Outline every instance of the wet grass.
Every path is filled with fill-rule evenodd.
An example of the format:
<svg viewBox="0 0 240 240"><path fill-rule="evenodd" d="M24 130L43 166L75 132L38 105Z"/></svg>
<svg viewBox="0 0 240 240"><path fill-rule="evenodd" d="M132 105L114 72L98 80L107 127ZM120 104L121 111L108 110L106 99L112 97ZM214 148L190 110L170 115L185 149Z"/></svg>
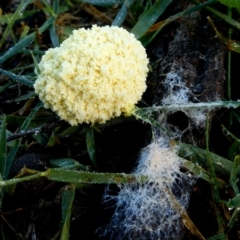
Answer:
<svg viewBox="0 0 240 240"><path fill-rule="evenodd" d="M180 155L184 160L184 168L199 179L204 180L203 184L197 183L193 195L197 193L206 197L210 203L202 211L211 211L210 219L216 226L205 229L199 223L199 219L205 222L204 215L194 213L194 201L190 203L189 215L196 227L190 221L188 215L184 220L188 219L186 226L192 235L202 239L238 239L240 223L238 219L240 210L239 184L240 168L239 170L240 123L238 79L233 77L238 70L240 46L239 40L239 19L240 5L237 1L188 1L194 3L189 9L171 15L169 9L173 4L171 0L143 1L122 1L110 0L106 1L90 0L80 2L76 1L20 1L2 1L0 14L0 107L1 111L0 146L0 205L1 239L34 239L35 235L39 239L74 239L70 234L70 227L76 219L80 219L87 215L91 215L85 207L76 210L77 201L85 200L81 194L82 200L76 197L79 193L91 191L90 209L94 205L94 198L101 199L101 191L97 190L95 196L93 192L96 184L128 184L147 181L150 177L116 173L124 171L129 173L141 148L149 142L148 136L151 131L149 126L159 129L172 137L176 136L155 118L158 112L178 110L179 106L142 107L140 103L132 117L121 117L112 120L103 125L94 125L82 124L78 126L71 126L57 117L55 113L45 109L34 92L33 85L36 78L37 65L47 49L57 46L72 33L74 29L91 26L91 24L124 26L140 40L145 47L151 47L150 43L166 27L183 16L202 9L209 12L209 20L215 30L216 34L228 48L229 53L226 59L227 73L226 95L222 102L188 104L180 106L182 110L195 108L206 109L206 114L213 110L218 110L213 120L206 123L204 147L200 148L190 144L173 141L171 145L178 145ZM120 145L113 167L109 168L111 160L101 162L97 156L107 156L103 154L104 145L101 141L107 141L103 134L108 136L111 142L115 137L120 138L124 135L127 144ZM39 158L30 159L36 166L29 164L29 160L20 164L13 175L13 166L16 159L30 153L38 154ZM35 221L42 213L51 224L51 214L55 214L56 206L59 214L56 218L58 222L53 222L52 228L43 227L39 221ZM124 133L115 134L118 130L121 125L134 135L131 139L134 147L130 149ZM223 21L226 27L224 34L217 29L212 18ZM131 151L130 155L121 155L127 160L121 163L120 154ZM93 239L94 233L90 233L85 239ZM141 137L135 137L140 130L144 132ZM55 211L48 211L50 205ZM113 151L105 146L107 152ZM206 182L209 189L204 189ZM110 128L112 134L107 134ZM227 14L221 9L228 10Z"/></svg>

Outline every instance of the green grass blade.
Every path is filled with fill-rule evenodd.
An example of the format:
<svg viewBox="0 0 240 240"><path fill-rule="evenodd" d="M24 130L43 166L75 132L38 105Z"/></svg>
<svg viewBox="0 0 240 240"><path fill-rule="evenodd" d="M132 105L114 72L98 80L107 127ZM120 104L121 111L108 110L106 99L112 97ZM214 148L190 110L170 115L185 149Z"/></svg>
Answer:
<svg viewBox="0 0 240 240"><path fill-rule="evenodd" d="M122 4L124 2L121 0L82 0L81 2L87 3L95 6L106 7L111 7Z"/></svg>
<svg viewBox="0 0 240 240"><path fill-rule="evenodd" d="M237 185L238 179L239 181L238 176L238 166L240 166L240 156L238 155L237 155L234 160L232 169L230 175L230 182L235 192L235 194L239 194L239 190Z"/></svg>
<svg viewBox="0 0 240 240"><path fill-rule="evenodd" d="M127 15L128 11L128 10L133 2L133 0L125 0L120 10L112 23L112 26L121 26L124 21Z"/></svg>
<svg viewBox="0 0 240 240"><path fill-rule="evenodd" d="M63 227L61 237L60 239L63 240L67 240L69 239L70 223L70 218L72 209L72 205L74 200L75 194L75 187L72 185L71 185L63 192L62 199L62 215Z"/></svg>
<svg viewBox="0 0 240 240"><path fill-rule="evenodd" d="M48 171L43 175L46 176L50 180L63 182L67 183L78 184L84 183L95 184L111 184L130 183L142 183L146 182L149 178L146 176L137 176L132 174L116 173L100 173L86 172L82 172L71 170L63 169L57 168L59 169L48 169Z"/></svg>
<svg viewBox="0 0 240 240"><path fill-rule="evenodd" d="M48 1L44 0L42 0L42 2L45 6L47 10L48 14L49 12L51 16L56 17L56 16L53 10L49 4Z"/></svg>
<svg viewBox="0 0 240 240"><path fill-rule="evenodd" d="M7 161L5 171L3 174L3 178L4 180L7 179L9 173L14 159L19 148L21 143L21 140L16 140L12 146L7 156Z"/></svg>
<svg viewBox="0 0 240 240"><path fill-rule="evenodd" d="M213 184L212 183L213 188L213 192L214 200L217 201L219 200L219 194L218 185L217 183L215 170L212 157L210 152L209 149L209 134L210 128L209 115L209 111L207 114L206 132L206 145L207 159L208 167Z"/></svg>
<svg viewBox="0 0 240 240"><path fill-rule="evenodd" d="M56 117L53 115L44 115L42 116L36 116L32 121L29 127L34 128L39 127L47 122L54 121L56 120ZM6 115L6 121L7 123L11 123L17 125L22 125L26 118L26 116ZM2 118L2 116L0 116L0 121Z"/></svg>
<svg viewBox="0 0 240 240"><path fill-rule="evenodd" d="M56 133L56 137L60 138L63 137L67 137L78 132L83 132L84 130L83 125L82 124L75 126L71 126L59 133Z"/></svg>
<svg viewBox="0 0 240 240"><path fill-rule="evenodd" d="M15 185L21 182L28 181L42 177L48 178L48 180L61 182L75 184L73 185L78 185L83 183L92 184L128 184L141 183L145 183L150 180L154 181L157 179L151 179L150 177L142 175L138 175L121 173L106 173L86 172L57 168L50 168L44 172L39 172L35 174L24 177L10 179L8 180L0 180L0 187L6 187Z"/></svg>
<svg viewBox="0 0 240 240"><path fill-rule="evenodd" d="M0 174L3 176L4 173L6 168L6 157L7 151L6 134L6 117L4 114L2 121L0 129Z"/></svg>
<svg viewBox="0 0 240 240"><path fill-rule="evenodd" d="M216 3L220 0L209 0L191 8L189 8L176 14L171 16L165 20L163 21L162 21L161 25L158 29L158 30L153 33L150 34L150 36L143 36L140 40L145 47L153 41L153 40L162 29L169 24L174 21L180 18L185 15L192 13L192 12L200 10L207 7L208 6Z"/></svg>
<svg viewBox="0 0 240 240"><path fill-rule="evenodd" d="M34 55L32 51L30 51L30 53L33 59L35 69L38 75L39 73L40 75L40 71L37 60Z"/></svg>
<svg viewBox="0 0 240 240"><path fill-rule="evenodd" d="M60 43L59 45L59 39L56 33L54 24L53 23L50 29L50 37L52 44L54 48L57 47L59 47Z"/></svg>
<svg viewBox="0 0 240 240"><path fill-rule="evenodd" d="M4 186L0 186L0 208L2 208L2 203L5 191L5 190ZM0 172L0 181L3 181L2 175Z"/></svg>
<svg viewBox="0 0 240 240"><path fill-rule="evenodd" d="M53 7L52 7L55 14L58 15L59 11L59 0L53 0Z"/></svg>
<svg viewBox="0 0 240 240"><path fill-rule="evenodd" d="M35 174L24 177L18 178L14 178L7 180L2 180L0 177L0 188L2 187L6 187L13 186L17 184L25 181L29 181L35 179L39 179L41 177L47 177L48 173L49 172L41 172L36 174Z"/></svg>
<svg viewBox="0 0 240 240"><path fill-rule="evenodd" d="M226 235L223 233L219 233L221 234L218 234L214 236L207 239L208 240L224 240L228 239Z"/></svg>
<svg viewBox="0 0 240 240"><path fill-rule="evenodd" d="M231 100L232 99L231 92L231 85L232 87L231 81L232 77L231 79L232 67L232 53L233 52L229 51L227 53L227 80L226 78L227 82L227 96L228 100ZM233 30L230 26L228 29L228 38L229 40L232 39L232 34ZM228 12L227 16L231 18L232 18L232 8L228 7ZM231 113L230 120L231 125L232 123L232 115Z"/></svg>
<svg viewBox="0 0 240 240"><path fill-rule="evenodd" d="M50 29L50 37L53 47L59 47L60 43L59 45L59 39L57 33L56 35L55 26L55 21L54 21ZM59 0L54 0L53 3L53 11L56 17L58 15L59 11Z"/></svg>
<svg viewBox="0 0 240 240"><path fill-rule="evenodd" d="M24 0L22 0L19 5L16 11L15 12L11 17L9 22L8 23L7 28L6 28L0 41L0 48L1 48L7 37L11 31L12 27L14 23L18 17L31 2L31 0L22 1Z"/></svg>
<svg viewBox="0 0 240 240"><path fill-rule="evenodd" d="M235 210L233 212L230 220L228 224L229 229L230 231L233 226L235 222L236 223L239 216L240 210L240 204L237 206L236 206Z"/></svg>
<svg viewBox="0 0 240 240"><path fill-rule="evenodd" d="M12 123L17 125L21 125L24 121L26 118L25 116L19 116L11 115L7 115L6 118L6 122L8 123ZM3 116L0 116L0 121L2 120Z"/></svg>
<svg viewBox="0 0 240 240"><path fill-rule="evenodd" d="M221 3L229 7L233 7L237 9L240 9L240 1L238 0L220 0Z"/></svg>
<svg viewBox="0 0 240 240"><path fill-rule="evenodd" d="M3 226L3 221L1 218L1 239L3 240L7 240L5 237L4 230L5 232L4 224Z"/></svg>
<svg viewBox="0 0 240 240"><path fill-rule="evenodd" d="M47 142L46 146L48 147L52 147L56 144L57 140L57 137L56 139L55 135L54 131L53 131L50 137Z"/></svg>
<svg viewBox="0 0 240 240"><path fill-rule="evenodd" d="M216 102L201 102L197 103L177 104L173 104L166 106L157 106L142 108L136 108L135 111L136 113L141 112L151 113L162 111L178 111L186 109L190 110L193 109L197 109L202 110L206 109L206 110L210 111L214 109L227 108L236 108L240 107L240 101L220 101Z"/></svg>
<svg viewBox="0 0 240 240"><path fill-rule="evenodd" d="M176 144L178 147L178 154L182 157L199 164L205 168L208 166L207 160L207 156L208 152L205 150L192 145L179 142L174 142L173 140L173 144ZM216 172L219 172L227 175L231 172L233 164L233 162L229 160L211 152L209 152L213 162L213 166L214 166ZM238 172L238 176L240 176L240 166L238 166L237 171Z"/></svg>
<svg viewBox="0 0 240 240"><path fill-rule="evenodd" d="M183 159L183 165L188 171L193 173L195 177L203 179L208 182L212 184L213 184L212 178L211 177L207 171L203 168L197 164L194 163L190 161ZM222 188L226 185L221 179L217 179L219 187Z"/></svg>
<svg viewBox="0 0 240 240"><path fill-rule="evenodd" d="M240 194L238 194L230 200L229 201L227 204L227 206L230 210L236 208L239 204L240 206Z"/></svg>
<svg viewBox="0 0 240 240"><path fill-rule="evenodd" d="M30 54L31 51L33 54L39 55L43 55L47 52L45 51L37 50L33 50L23 49L21 52L21 53L26 54ZM34 66L32 65L27 65L30 66Z"/></svg>
<svg viewBox="0 0 240 240"><path fill-rule="evenodd" d="M0 73L1 73L5 75L13 80L28 86L33 87L33 81L30 80L22 76L19 76L9 71L4 70L0 68Z"/></svg>
<svg viewBox="0 0 240 240"><path fill-rule="evenodd" d="M20 131L24 131L27 130L28 127L33 118L37 112L43 105L42 101L41 103L40 101L31 112L25 120L20 129Z"/></svg>
<svg viewBox="0 0 240 240"><path fill-rule="evenodd" d="M94 131L92 127L88 127L87 129L86 136L86 143L89 156L91 160L95 167L96 168L97 168L96 159L96 149L94 137Z"/></svg>
<svg viewBox="0 0 240 240"><path fill-rule="evenodd" d="M11 99L10 102L18 102L22 101L27 100L30 98L34 98L36 95L37 94L33 91L32 91L27 94L25 94L16 98L15 97L12 101Z"/></svg>
<svg viewBox="0 0 240 240"><path fill-rule="evenodd" d="M240 23L227 15L222 13L218 11L213 8L207 7L206 9L212 13L225 21L232 26L238 29L239 31L240 29Z"/></svg>
<svg viewBox="0 0 240 240"><path fill-rule="evenodd" d="M68 158L63 158L59 159L50 159L49 161L52 167L55 168L60 167L58 168L69 169L73 169L71 170L77 169L81 169L85 171L87 171L87 167L84 166L74 159Z"/></svg>
<svg viewBox="0 0 240 240"><path fill-rule="evenodd" d="M225 132L225 134L229 136L237 142L240 143L240 139L238 138L231 132L222 124L221 124L223 132Z"/></svg>
<svg viewBox="0 0 240 240"><path fill-rule="evenodd" d="M40 11L41 10L33 10L29 11L23 11L20 16L19 13L15 19L15 21L20 19L24 19L33 15ZM8 14L0 15L0 24L7 24L9 23L9 19L11 19L13 15L14 14L9 13Z"/></svg>
<svg viewBox="0 0 240 240"><path fill-rule="evenodd" d="M20 67L19 67L12 69L11 70L11 71L16 72L28 69L32 68L30 69L34 69L34 64L28 64L28 65ZM37 52L35 51L28 51L27 54L29 54L31 52Z"/></svg>
<svg viewBox="0 0 240 240"><path fill-rule="evenodd" d="M0 57L0 64L4 62L15 55L20 52L32 42L35 40L36 36L36 32L34 32L30 34L23 39L22 39L7 51L4 55ZM54 20L54 18L52 17L48 19L38 30L40 34L50 27L52 24Z"/></svg>
<svg viewBox="0 0 240 240"><path fill-rule="evenodd" d="M206 145L207 161L207 165L209 170L210 176L212 180L212 188L213 204L215 211L217 221L218 225L218 233L224 233L224 222L222 218L217 204L219 200L220 196L219 195L219 188L216 176L216 171L214 167L214 164L213 159L209 150L209 141L210 123L210 119L209 112L207 112L206 131Z"/></svg>
<svg viewBox="0 0 240 240"><path fill-rule="evenodd" d="M6 85L0 86L0 93L4 91L10 86L12 85L12 82L10 82L8 83L4 84Z"/></svg>
<svg viewBox="0 0 240 240"><path fill-rule="evenodd" d="M229 16L225 14L220 12L213 8L207 6L205 9L206 9L210 12L222 19L232 26L240 30L240 23ZM200 1L198 0L194 0L192 1L196 4L201 5Z"/></svg>
<svg viewBox="0 0 240 240"><path fill-rule="evenodd" d="M157 0L149 10L144 14L133 28L131 31L135 36L138 39L146 33L148 29L152 26L159 17L164 12L167 7L172 1L173 0Z"/></svg>
<svg viewBox="0 0 240 240"><path fill-rule="evenodd" d="M19 39L22 39L26 37L29 32L30 28L30 27L26 25L26 26L23 27L23 30L21 34Z"/></svg>
<svg viewBox="0 0 240 240"><path fill-rule="evenodd" d="M47 135L44 133L36 133L38 134L33 134L32 136L36 141L37 142L43 146L47 146L45 145L47 144L49 139L48 135Z"/></svg>
<svg viewBox="0 0 240 240"><path fill-rule="evenodd" d="M19 148L21 143L21 139L17 139L19 140L16 140L14 145L11 148L8 154L6 162L7 162L6 169L5 167L5 172L3 174L3 179L6 179L9 173L13 162L17 152ZM43 105L42 102L39 102L36 106L31 112L25 120L22 125L20 129L20 133L21 131L25 131L28 127L31 121L34 117L37 112L42 106Z"/></svg>

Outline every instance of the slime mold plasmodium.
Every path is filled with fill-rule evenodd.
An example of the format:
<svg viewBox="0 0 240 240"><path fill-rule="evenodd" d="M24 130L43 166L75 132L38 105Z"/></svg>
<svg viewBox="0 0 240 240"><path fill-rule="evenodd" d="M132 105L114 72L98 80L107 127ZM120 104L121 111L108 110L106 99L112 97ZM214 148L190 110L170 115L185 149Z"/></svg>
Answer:
<svg viewBox="0 0 240 240"><path fill-rule="evenodd" d="M112 27L108 26L100 27L94 25L91 29L83 29L74 30L72 35L68 38L58 47L48 49L39 64L39 72L34 85L35 91L39 96L45 107L53 110L62 119L73 125L84 123L104 123L109 119L122 115L131 115L135 105L141 98L143 93L146 89L146 79L148 71L148 60L145 49L135 36L124 29L119 27Z"/></svg>
<svg viewBox="0 0 240 240"><path fill-rule="evenodd" d="M113 195L111 191L107 188L104 198L104 202L114 202L115 210L110 223L103 230L99 230L102 237L101 239L122 240L138 239L145 240L170 240L181 239L182 235L183 224L181 218L181 210L177 209L174 202L177 201L183 212L187 208L189 201L191 187L194 180L186 174L180 171L182 164L182 159L177 156L177 150L169 146L169 140L165 137L159 137L143 149L139 158L138 164L133 173L137 175L144 175L149 176L149 182L142 184L128 184L119 186L120 190L119 195Z"/></svg>

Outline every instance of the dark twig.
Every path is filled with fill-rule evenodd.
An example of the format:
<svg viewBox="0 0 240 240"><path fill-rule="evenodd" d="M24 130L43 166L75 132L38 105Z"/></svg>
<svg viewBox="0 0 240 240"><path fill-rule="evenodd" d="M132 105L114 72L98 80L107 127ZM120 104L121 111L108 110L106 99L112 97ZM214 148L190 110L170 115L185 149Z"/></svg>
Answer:
<svg viewBox="0 0 240 240"><path fill-rule="evenodd" d="M7 142L20 138L28 136L34 134L36 134L50 131L52 129L63 124L64 122L65 124L65 121L61 121L63 120L55 122L49 124L45 124L41 126L24 132L13 134L7 138Z"/></svg>

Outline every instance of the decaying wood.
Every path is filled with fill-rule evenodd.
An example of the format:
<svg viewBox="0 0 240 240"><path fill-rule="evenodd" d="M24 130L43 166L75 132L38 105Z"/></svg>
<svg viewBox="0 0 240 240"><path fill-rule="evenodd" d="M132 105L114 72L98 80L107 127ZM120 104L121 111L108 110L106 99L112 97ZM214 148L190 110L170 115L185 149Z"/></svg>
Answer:
<svg viewBox="0 0 240 240"><path fill-rule="evenodd" d="M166 96L166 92L168 87L165 78L171 72L178 76L186 87L189 89L188 98L189 96L189 102L207 102L218 101L222 99L225 76L224 63L226 48L217 37L214 31L203 14L199 12L193 12L193 13L183 17L177 22L170 25L161 33L159 35L151 49L150 56L160 61L154 69L150 81L153 87L153 104L158 105L162 105L162 99ZM186 116L181 119L184 114L176 116L181 118L174 122L175 115L171 116L171 115L168 116L170 123L179 128L179 121L186 122L183 126L181 130L185 130L185 136L188 142L202 141L204 136L204 129L198 126L194 126L194 123ZM176 94L181 86L175 85L170 94ZM178 1L180 8L187 7L186 1ZM192 134L196 130L199 132L197 138L203 138L201 139L195 140Z"/></svg>

